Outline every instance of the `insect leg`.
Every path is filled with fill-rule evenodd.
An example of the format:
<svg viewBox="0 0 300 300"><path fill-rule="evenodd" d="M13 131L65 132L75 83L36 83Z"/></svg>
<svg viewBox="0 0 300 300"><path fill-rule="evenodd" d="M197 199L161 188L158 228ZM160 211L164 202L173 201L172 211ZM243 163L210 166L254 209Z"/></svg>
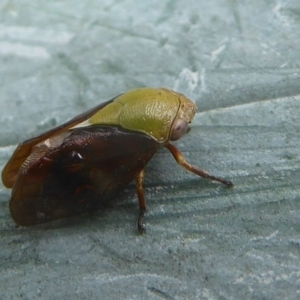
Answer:
<svg viewBox="0 0 300 300"><path fill-rule="evenodd" d="M168 143L165 147L169 150L175 159L181 166L199 176L223 183L229 187L233 187L233 183L231 181L225 180L226 179L216 177L211 175L205 171L199 168L188 163L184 157L181 153L175 146L170 143Z"/></svg>
<svg viewBox="0 0 300 300"><path fill-rule="evenodd" d="M144 169L140 171L140 172L136 177L136 187L139 204L140 211L138 221L138 230L141 234L142 233L145 231L145 223L144 218L146 210L146 202L144 193L143 184L145 174Z"/></svg>

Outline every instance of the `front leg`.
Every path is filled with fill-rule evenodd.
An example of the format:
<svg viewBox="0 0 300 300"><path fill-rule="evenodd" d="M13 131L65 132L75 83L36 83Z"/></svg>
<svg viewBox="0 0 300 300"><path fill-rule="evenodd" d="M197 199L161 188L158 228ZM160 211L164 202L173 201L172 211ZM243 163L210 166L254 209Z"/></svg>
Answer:
<svg viewBox="0 0 300 300"><path fill-rule="evenodd" d="M181 153L175 146L170 143L168 143L165 147L169 150L175 159L181 166L199 176L223 183L229 187L233 187L233 183L230 181L226 180L222 178L216 177L211 175L205 171L193 165L189 164Z"/></svg>

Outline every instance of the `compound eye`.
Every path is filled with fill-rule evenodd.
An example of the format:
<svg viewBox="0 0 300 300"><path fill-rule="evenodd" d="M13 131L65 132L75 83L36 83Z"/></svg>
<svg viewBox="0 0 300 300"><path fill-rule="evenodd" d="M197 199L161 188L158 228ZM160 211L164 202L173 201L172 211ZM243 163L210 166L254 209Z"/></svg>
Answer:
<svg viewBox="0 0 300 300"><path fill-rule="evenodd" d="M170 136L170 140L173 141L180 139L187 131L189 127L187 122L181 119L176 119L172 127Z"/></svg>

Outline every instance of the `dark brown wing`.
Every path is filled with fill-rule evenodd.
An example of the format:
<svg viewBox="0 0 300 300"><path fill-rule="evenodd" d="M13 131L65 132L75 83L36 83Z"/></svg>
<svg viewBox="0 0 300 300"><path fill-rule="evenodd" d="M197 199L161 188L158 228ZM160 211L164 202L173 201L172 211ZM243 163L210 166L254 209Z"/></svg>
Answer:
<svg viewBox="0 0 300 300"><path fill-rule="evenodd" d="M127 131L121 128L110 126L97 125L79 129L74 129L70 135L66 137L58 147L44 150L45 146L36 146L32 153L21 167L12 191L12 197L10 203L10 208L13 219L20 225L33 225L96 209L104 202L110 199L119 191L126 187L145 166L158 149L159 144L150 137L141 133Z"/></svg>
<svg viewBox="0 0 300 300"><path fill-rule="evenodd" d="M17 174L21 166L25 160L30 154L32 152L32 148L37 144L41 142L54 135L56 135L86 120L95 113L113 101L116 97L95 107L75 117L69 121L42 134L38 136L20 143L14 152L4 168L2 172L2 180L5 186L9 188L12 188L16 179Z"/></svg>

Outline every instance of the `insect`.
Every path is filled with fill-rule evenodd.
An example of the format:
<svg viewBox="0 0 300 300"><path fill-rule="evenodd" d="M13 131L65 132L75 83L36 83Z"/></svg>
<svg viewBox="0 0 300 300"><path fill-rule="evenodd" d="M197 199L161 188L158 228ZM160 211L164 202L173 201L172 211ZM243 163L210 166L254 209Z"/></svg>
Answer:
<svg viewBox="0 0 300 300"><path fill-rule="evenodd" d="M65 123L38 136L20 143L2 171L2 180L5 186L12 189L12 195L9 206L12 217L16 223L25 226L38 224L101 208L104 203L112 199L135 178L139 207L138 230L142 233L145 229L144 215L146 211L146 202L143 189L144 171L145 166L160 147L166 147L181 166L199 176L223 183L229 187L233 186L232 182L224 179L212 176L205 171L188 163L180 152L170 141L178 140L190 130L189 126L196 112L196 105L182 94L163 88L140 88L125 93L95 107Z"/></svg>

